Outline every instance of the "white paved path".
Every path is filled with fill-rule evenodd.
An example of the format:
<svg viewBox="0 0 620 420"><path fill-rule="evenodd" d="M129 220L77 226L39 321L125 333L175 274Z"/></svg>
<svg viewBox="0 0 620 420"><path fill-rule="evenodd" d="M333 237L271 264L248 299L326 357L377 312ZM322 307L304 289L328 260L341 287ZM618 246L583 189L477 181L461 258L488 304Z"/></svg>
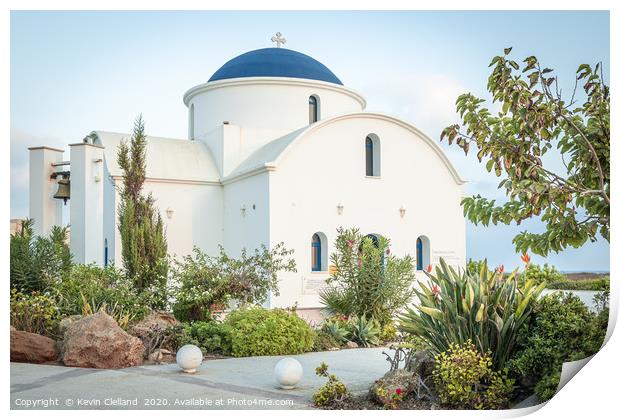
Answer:
<svg viewBox="0 0 620 420"><path fill-rule="evenodd" d="M314 370L323 360L329 365L330 372L336 374L354 394L366 392L374 380L382 376L390 367L381 353L386 348L371 348L312 353L293 356L300 361L305 371L298 389L285 391L278 388L273 378L273 367L283 356L271 356L210 360L204 361L197 373L192 375L182 373L175 364L145 366L116 370L83 369L58 366L11 363L11 408L16 409L31 408L46 409L248 409L311 408L310 397L326 380L315 375Z"/></svg>

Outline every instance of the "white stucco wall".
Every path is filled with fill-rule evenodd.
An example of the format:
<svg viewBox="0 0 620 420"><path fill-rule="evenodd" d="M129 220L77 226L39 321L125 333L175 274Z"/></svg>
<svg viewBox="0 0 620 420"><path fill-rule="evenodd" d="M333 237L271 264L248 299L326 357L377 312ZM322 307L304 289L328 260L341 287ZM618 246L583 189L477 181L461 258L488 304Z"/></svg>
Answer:
<svg viewBox="0 0 620 420"><path fill-rule="evenodd" d="M178 182L168 182L160 180L152 180L146 179L144 186L144 194L152 193L155 200L155 205L161 216L164 224L168 247L168 254L176 259L192 253L193 247L197 246L208 254L215 254L218 250L218 245L223 243L223 209L222 205L223 197L223 190L221 186L202 183ZM122 257L120 233L116 224L114 237L116 245L114 256L117 265L122 265ZM114 213L114 219L118 222L118 204L120 200L120 195L117 190L115 195L116 207ZM172 217L168 218L167 209L172 210ZM117 178L116 182L122 183L121 179Z"/></svg>
<svg viewBox="0 0 620 420"><path fill-rule="evenodd" d="M281 275L281 295L273 300L273 306L287 306L297 301L302 308L319 306L317 290L328 274L311 272L311 237L316 232L323 232L327 238L330 254L338 227L359 227L364 234L375 233L391 239L391 251L397 255L411 254L415 259L416 240L421 234L430 238L431 260L434 265L442 255L450 264L463 266L465 262L465 223L460 204L462 189L440 155L420 136L391 120L371 115L361 115L330 123L305 135L289 147L277 161L277 169L271 173L270 198L270 240L272 244L282 241L295 250L298 273ZM381 177L365 177L365 137L370 133L377 134L381 143ZM402 205L407 211L402 219L399 210ZM337 207L340 202L343 207L342 215L338 215Z"/></svg>
<svg viewBox="0 0 620 420"><path fill-rule="evenodd" d="M262 245L269 246L269 214L270 210L269 203L269 172L264 172L257 175L241 179L224 185L224 222L223 226L224 236L223 246L230 255L237 257L244 247L251 253Z"/></svg>
<svg viewBox="0 0 620 420"><path fill-rule="evenodd" d="M185 94L184 99L189 111L194 105L194 136L199 139L226 121L238 126L260 130L265 129L272 135L263 138L263 143L267 141L309 124L308 99L312 94L319 98L320 119L326 119L337 115L362 111L365 106L365 100L352 90L336 84L303 79L255 77L252 78L234 79L212 82L194 87Z"/></svg>

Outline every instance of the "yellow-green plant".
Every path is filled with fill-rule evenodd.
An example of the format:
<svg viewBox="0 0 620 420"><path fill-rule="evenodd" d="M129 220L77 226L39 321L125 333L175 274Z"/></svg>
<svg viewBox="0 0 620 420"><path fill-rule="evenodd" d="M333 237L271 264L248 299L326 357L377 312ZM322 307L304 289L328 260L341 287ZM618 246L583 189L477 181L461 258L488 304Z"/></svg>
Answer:
<svg viewBox="0 0 620 420"><path fill-rule="evenodd" d="M99 312L103 312L115 319L115 320L121 329L126 330L130 323L135 317L134 315L124 309L116 302L109 306L107 302L98 303L93 300L89 301L82 295L83 302L82 313L83 316L92 315Z"/></svg>
<svg viewBox="0 0 620 420"><path fill-rule="evenodd" d="M448 351L451 344L464 344L470 339L481 353L491 352L494 368L502 369L515 351L519 332L529 318L534 304L545 286L545 282L537 286L529 280L520 286L517 280L517 270L505 278L502 272L490 272L485 262L477 273L457 272L442 259L434 274L429 274L427 282L419 281L415 292L419 299L419 303L402 315L400 327L403 332L422 337L429 345L433 353L437 354Z"/></svg>
<svg viewBox="0 0 620 420"><path fill-rule="evenodd" d="M48 296L38 292L26 293L22 293L13 288L11 291L10 304L11 325L18 330L49 336L55 339L60 318L59 310L54 301Z"/></svg>
<svg viewBox="0 0 620 420"><path fill-rule="evenodd" d="M509 401L509 397L513 389L514 381L507 376L507 369L498 372L493 370L490 352L482 354L476 349L470 339L463 344L451 344L447 352L442 352L436 356L436 365L432 375L438 395L442 403L454 408L465 409L501 409L506 407Z"/></svg>
<svg viewBox="0 0 620 420"><path fill-rule="evenodd" d="M323 362L315 369L316 375L328 378L328 381L316 391L312 398L316 406L321 407L327 406L343 400L349 396L349 392L344 384L339 380L337 376L328 372L328 365Z"/></svg>

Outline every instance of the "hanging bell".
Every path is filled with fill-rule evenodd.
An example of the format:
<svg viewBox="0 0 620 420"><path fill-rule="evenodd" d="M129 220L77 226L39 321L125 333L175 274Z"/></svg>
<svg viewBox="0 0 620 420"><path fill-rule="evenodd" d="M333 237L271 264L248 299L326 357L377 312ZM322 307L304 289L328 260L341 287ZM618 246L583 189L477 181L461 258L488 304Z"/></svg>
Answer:
<svg viewBox="0 0 620 420"><path fill-rule="evenodd" d="M61 199L63 200L65 205L66 205L67 200L70 199L70 180L64 174L61 179L58 180L58 189L53 198L57 199Z"/></svg>

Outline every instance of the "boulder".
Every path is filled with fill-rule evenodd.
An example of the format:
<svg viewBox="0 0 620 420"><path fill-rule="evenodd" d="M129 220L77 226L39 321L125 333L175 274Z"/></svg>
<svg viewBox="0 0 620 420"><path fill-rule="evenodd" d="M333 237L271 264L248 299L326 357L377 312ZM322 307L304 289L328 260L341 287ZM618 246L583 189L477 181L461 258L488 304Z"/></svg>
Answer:
<svg viewBox="0 0 620 420"><path fill-rule="evenodd" d="M66 366L115 369L139 365L143 362L144 345L141 340L123 331L112 317L102 311L92 315L90 315L72 323L65 332L62 350L62 360Z"/></svg>
<svg viewBox="0 0 620 420"><path fill-rule="evenodd" d="M346 344L346 347L350 349L358 348L359 347L358 344L352 341L348 341Z"/></svg>
<svg viewBox="0 0 620 420"><path fill-rule="evenodd" d="M11 330L10 335L10 362L44 363L57 361L59 352L55 341L47 337L37 334L24 331Z"/></svg>
<svg viewBox="0 0 620 420"><path fill-rule="evenodd" d="M179 321L175 318L173 314L161 311L154 311L142 320L130 327L129 333L139 338L144 339L150 336L153 331L162 331L172 326L178 325Z"/></svg>
<svg viewBox="0 0 620 420"><path fill-rule="evenodd" d="M162 363L172 363L175 361L175 357L170 350L164 349L163 348L158 350L154 351L147 357L150 362L161 364Z"/></svg>
<svg viewBox="0 0 620 420"><path fill-rule="evenodd" d="M58 327L60 336L62 337L70 325L77 321L81 320L84 317L81 315L72 315L67 317L66 317L61 320Z"/></svg>
<svg viewBox="0 0 620 420"><path fill-rule="evenodd" d="M431 375L433 370L435 366L435 360L429 352L424 350L417 350L411 357L406 368L408 371L413 372L419 375L423 379Z"/></svg>
<svg viewBox="0 0 620 420"><path fill-rule="evenodd" d="M396 369L388 372L380 379L376 381L371 387L369 391L369 398L385 406L390 406L392 403L394 394L399 395L401 399L404 398L411 393L417 391L418 381L418 376L416 373L407 371L403 369Z"/></svg>

